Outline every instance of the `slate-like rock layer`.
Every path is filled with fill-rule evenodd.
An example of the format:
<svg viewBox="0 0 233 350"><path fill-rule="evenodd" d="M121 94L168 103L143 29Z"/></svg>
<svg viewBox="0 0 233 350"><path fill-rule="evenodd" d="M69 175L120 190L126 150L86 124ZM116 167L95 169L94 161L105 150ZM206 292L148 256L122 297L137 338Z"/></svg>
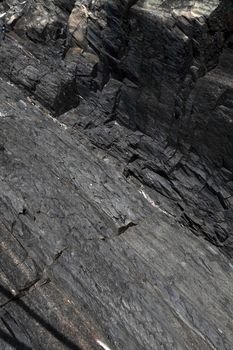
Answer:
<svg viewBox="0 0 233 350"><path fill-rule="evenodd" d="M28 1L5 0L0 3L0 11L5 13L7 35L0 48L0 254L0 349L7 349L143 349L212 349L231 350L233 341L232 317L233 313L232 277L233 181L233 137L232 117L233 95L233 6L230 1L114 0L78 0Z"/></svg>

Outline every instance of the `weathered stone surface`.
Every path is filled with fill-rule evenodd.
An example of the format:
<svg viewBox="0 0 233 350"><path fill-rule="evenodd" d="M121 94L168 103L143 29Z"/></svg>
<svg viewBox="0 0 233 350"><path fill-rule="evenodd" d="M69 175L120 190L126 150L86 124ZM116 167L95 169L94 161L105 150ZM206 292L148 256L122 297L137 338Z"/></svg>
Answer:
<svg viewBox="0 0 233 350"><path fill-rule="evenodd" d="M98 146L106 149L119 159L126 158L126 172L173 200L171 205L180 207L181 220L227 251L231 254L231 237L233 228L231 199L232 195L232 127L231 98L232 70L231 63L233 55L231 42L233 7L228 1L209 1L204 3L196 1L140 1L133 3L107 1L104 5L90 6L94 14L90 19L87 35L91 48L96 43L96 51L100 54L109 74L108 83L97 98L97 102L87 101L87 106L80 104L77 109L60 117L64 122L77 127L84 127L89 138ZM112 102L102 104L113 77L119 82L119 89L112 92ZM133 136L133 145L129 139L130 132L127 128L137 132ZM92 117L90 104L99 106ZM116 125L112 120L117 120L121 125Z"/></svg>
<svg viewBox="0 0 233 350"><path fill-rule="evenodd" d="M117 349L162 349L231 350L233 341L232 317L233 309L232 281L233 267L231 260L233 245L233 137L232 116L233 94L233 38L233 6L230 1L116 0L52 0L29 1L3 0L0 5L7 28L6 39L1 41L0 72L0 349L7 349Z"/></svg>

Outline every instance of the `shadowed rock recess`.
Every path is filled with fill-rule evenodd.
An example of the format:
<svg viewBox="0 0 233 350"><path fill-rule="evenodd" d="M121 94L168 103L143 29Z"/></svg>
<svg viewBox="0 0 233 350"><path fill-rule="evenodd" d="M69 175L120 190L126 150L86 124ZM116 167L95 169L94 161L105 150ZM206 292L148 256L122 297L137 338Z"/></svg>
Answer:
<svg viewBox="0 0 233 350"><path fill-rule="evenodd" d="M233 2L229 0L29 0L2 0L0 4L0 25L6 24L6 37L1 32L0 55L0 350L64 350L232 350L233 338L233 48Z"/></svg>

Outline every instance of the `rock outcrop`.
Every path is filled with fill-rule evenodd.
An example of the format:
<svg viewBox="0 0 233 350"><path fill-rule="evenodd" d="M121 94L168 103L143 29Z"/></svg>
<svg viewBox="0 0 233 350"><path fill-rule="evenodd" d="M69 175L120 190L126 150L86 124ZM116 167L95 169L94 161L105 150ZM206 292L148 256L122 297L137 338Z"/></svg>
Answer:
<svg viewBox="0 0 233 350"><path fill-rule="evenodd" d="M226 0L191 1L171 0L52 0L28 1L2 0L0 8L6 27L6 38L0 42L0 229L0 349L130 349L206 349L231 350L233 341L232 316L233 230L233 4Z"/></svg>
<svg viewBox="0 0 233 350"><path fill-rule="evenodd" d="M95 122L88 112L85 123L81 103L76 112L72 111L71 118L66 114L62 120L73 125L83 126L88 129L87 134L97 145L106 148L110 147L113 155L117 154L126 148L130 155L127 161L126 172L172 200L172 207L179 207L181 220L196 231L201 233L217 245L223 246L231 253L231 233L233 228L232 217L232 172L233 168L232 157L232 115L231 108L232 94L231 89L232 79L231 75L233 6L227 1L209 1L204 3L200 1L139 1L131 8L124 2L109 1L105 6L104 17L100 6L93 9L95 20L90 19L87 35L90 45L98 52L107 68L109 76L101 95L97 98L101 111L105 108L107 116L101 123L98 117ZM128 129L136 131L132 145L128 135ZM112 122L109 114L127 129ZM105 100L109 98L110 90L113 97L107 107ZM74 117L81 110L80 120ZM101 24L105 15L105 25Z"/></svg>

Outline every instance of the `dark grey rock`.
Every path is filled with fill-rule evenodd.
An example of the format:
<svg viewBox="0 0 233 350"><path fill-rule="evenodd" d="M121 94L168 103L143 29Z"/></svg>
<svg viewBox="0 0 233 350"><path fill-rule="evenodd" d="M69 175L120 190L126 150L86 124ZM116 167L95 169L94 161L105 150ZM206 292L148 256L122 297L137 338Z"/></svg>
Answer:
<svg viewBox="0 0 233 350"><path fill-rule="evenodd" d="M233 314L232 293L233 211L233 146L232 109L233 7L230 1L116 0L80 1L56 0L27 1L3 0L0 5L2 25L6 23L6 37L1 43L0 66L0 349L112 349L162 349L231 350L233 341L232 318Z"/></svg>

